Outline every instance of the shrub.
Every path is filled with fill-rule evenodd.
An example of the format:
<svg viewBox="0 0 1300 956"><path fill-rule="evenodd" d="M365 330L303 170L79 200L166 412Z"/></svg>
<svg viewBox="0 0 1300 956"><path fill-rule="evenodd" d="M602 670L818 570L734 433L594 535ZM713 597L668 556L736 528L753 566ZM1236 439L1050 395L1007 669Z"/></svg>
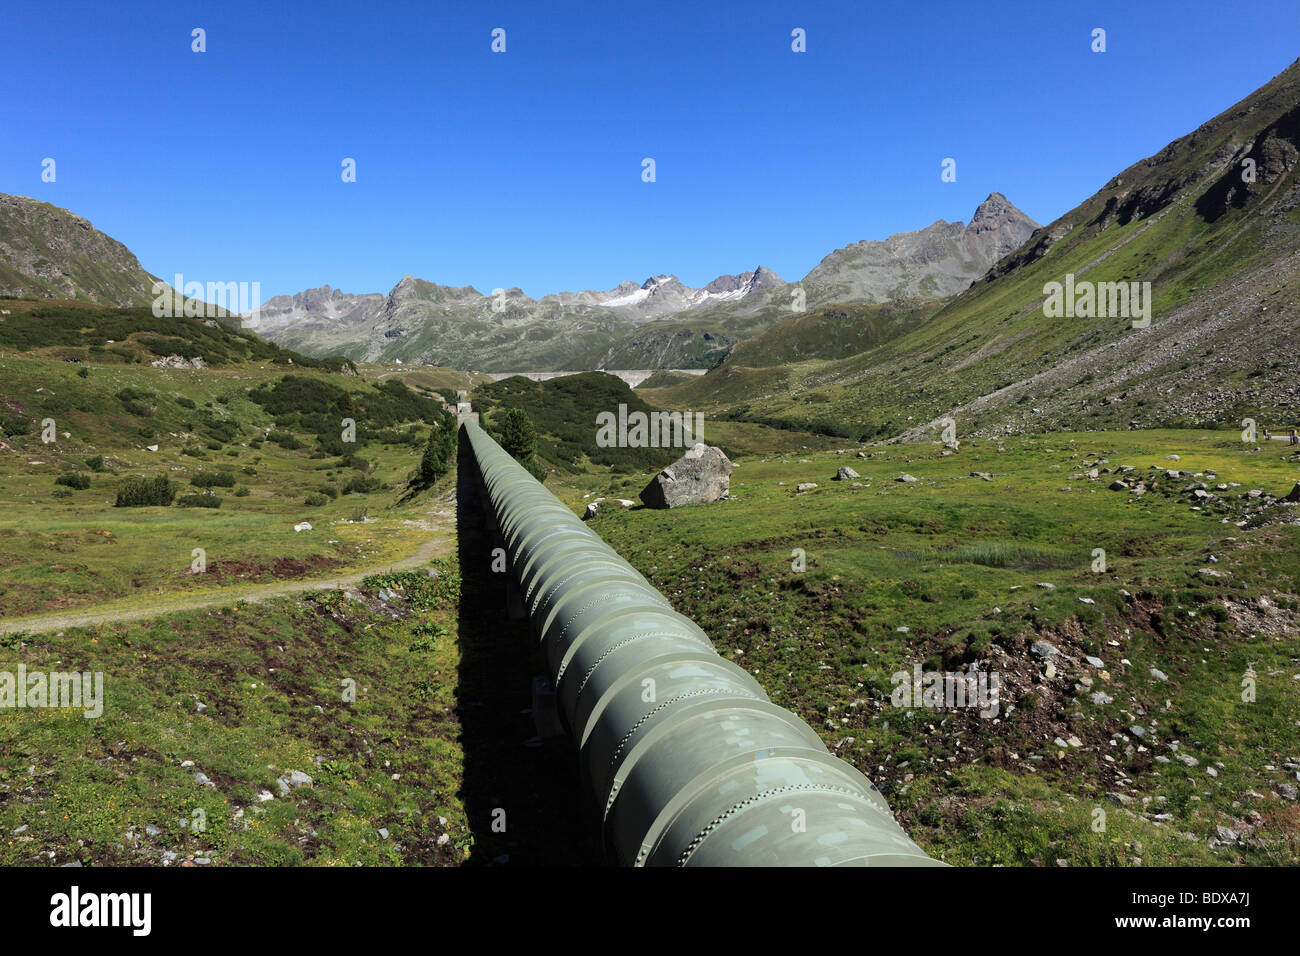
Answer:
<svg viewBox="0 0 1300 956"><path fill-rule="evenodd" d="M176 400L178 404L187 409L196 409L197 405L193 400L185 396L178 396Z"/></svg>
<svg viewBox="0 0 1300 956"><path fill-rule="evenodd" d="M66 474L59 475L55 480L56 485L63 485L76 490L85 490L89 488L91 484L90 477L82 473L75 472Z"/></svg>
<svg viewBox="0 0 1300 956"><path fill-rule="evenodd" d="M302 444L292 433L277 430L273 430L267 435L267 440L279 445L286 450L293 450L301 448Z"/></svg>
<svg viewBox="0 0 1300 956"><path fill-rule="evenodd" d="M30 430L30 423L26 418L20 417L6 417L0 420L0 430L9 435L14 436L21 436L29 434Z"/></svg>
<svg viewBox="0 0 1300 956"><path fill-rule="evenodd" d="M85 459L87 466L96 473L105 471L104 459L102 455L98 455Z"/></svg>
<svg viewBox="0 0 1300 956"><path fill-rule="evenodd" d="M160 475L150 479L134 475L126 477L118 487L115 507L162 506L170 505L175 497L176 491L171 481L166 476Z"/></svg>
<svg viewBox="0 0 1300 956"><path fill-rule="evenodd" d="M179 498L175 504L180 507L219 508L223 499L215 495L209 494L188 494Z"/></svg>
<svg viewBox="0 0 1300 956"><path fill-rule="evenodd" d="M82 378L87 378L89 375L89 371L86 367L78 368L77 375Z"/></svg>
<svg viewBox="0 0 1300 956"><path fill-rule="evenodd" d="M197 472L190 481L193 485L199 487L220 487L233 488L236 482L236 476L230 472Z"/></svg>
<svg viewBox="0 0 1300 956"><path fill-rule="evenodd" d="M234 490L234 497L247 497L250 493L250 489L245 486L240 486Z"/></svg>
<svg viewBox="0 0 1300 956"><path fill-rule="evenodd" d="M363 476L357 476L352 479L343 486L342 494L351 494L355 493L362 494L377 490L380 486L380 482L376 479L367 478Z"/></svg>
<svg viewBox="0 0 1300 956"><path fill-rule="evenodd" d="M314 507L319 507L328 503L329 499L323 495L315 493L309 493L304 497L304 502L307 506Z"/></svg>

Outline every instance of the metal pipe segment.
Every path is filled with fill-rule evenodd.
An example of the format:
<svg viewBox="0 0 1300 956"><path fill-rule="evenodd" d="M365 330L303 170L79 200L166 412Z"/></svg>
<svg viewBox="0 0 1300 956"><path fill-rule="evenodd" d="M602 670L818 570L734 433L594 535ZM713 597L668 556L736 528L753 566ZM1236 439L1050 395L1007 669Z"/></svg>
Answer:
<svg viewBox="0 0 1300 956"><path fill-rule="evenodd" d="M927 856L899 827L876 786L851 765L831 755L817 733L794 714L772 703L750 673L719 656L701 627L672 608L669 601L488 436L478 424L467 419L462 426L478 466L483 488L556 693L560 720L578 747L582 776L592 792L605 850L617 864L696 866L945 865Z"/></svg>

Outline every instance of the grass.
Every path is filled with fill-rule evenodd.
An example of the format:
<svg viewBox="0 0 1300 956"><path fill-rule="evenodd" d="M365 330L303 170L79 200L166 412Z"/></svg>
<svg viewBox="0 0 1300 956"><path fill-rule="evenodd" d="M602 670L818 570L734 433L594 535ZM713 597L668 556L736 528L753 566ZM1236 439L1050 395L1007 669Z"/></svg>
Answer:
<svg viewBox="0 0 1300 956"><path fill-rule="evenodd" d="M0 792L23 796L0 804L0 865L59 864L75 860L98 865L182 864L198 857L219 865L446 865L464 862L474 845L459 792L462 760L456 706L458 575L454 562L440 561L426 571L368 582L351 597L333 590L256 606L238 605L174 615L131 626L120 625L28 638L9 636L0 654L6 669L102 671L106 701L102 718L54 710L0 711ZM310 775L313 783L283 792L278 781L296 770ZM344 700L347 682L355 685L355 699Z"/></svg>
<svg viewBox="0 0 1300 956"><path fill-rule="evenodd" d="M11 435L0 456L0 616L12 617L107 604L147 603L182 593L216 593L229 585L284 577L308 577L342 569L375 566L410 556L429 538L429 495L398 501L419 458L426 425L402 417L441 410L413 393L410 407L361 378L308 371L294 373L293 380L315 379L333 400L353 394L358 441L341 457L321 454L313 431L283 431L289 427L318 425L287 415L284 426L250 398L261 384L271 390L285 379L282 368L246 364L197 372L128 365L81 365L91 373L82 379L75 364L30 357L0 355L1 407L33 424L26 435ZM113 507L119 487L135 476L169 479L182 496L216 480L221 487L240 486L218 507ZM65 497L53 496L54 481L61 475L78 475L75 488ZM195 548L206 551L207 573L195 574L191 568ZM57 441L43 443L41 421L54 418ZM287 447L265 439L277 429L294 438ZM310 533L293 531L304 520L312 525Z"/></svg>
<svg viewBox="0 0 1300 956"><path fill-rule="evenodd" d="M823 450L739 461L728 502L669 511L603 510L591 525L709 633L721 653L751 670L776 702L794 710L882 788L905 828L931 852L957 864L1285 864L1300 862L1300 817L1277 789L1290 778L1300 711L1296 619L1300 601L1300 529L1281 508L1270 521L1247 520L1251 487L1282 496L1300 476L1300 465L1280 452L1256 453L1224 433L1166 431L1066 434L968 442L948 457L934 444L865 448L866 458ZM945 671L976 669L1001 674L1002 712L995 721L968 712L892 708L891 676L915 666ZM1181 489L1196 478L1141 498L1107 490L1110 474L1089 481L1084 465L1150 467L1208 474L1210 485L1240 482L1197 511ZM577 509L588 494L618 494L618 480L588 474L554 486ZM1029 648L1042 640L1060 649L1053 677ZM1247 835L1242 845L1210 846L1220 824ZM1251 665L1259 678L1256 700L1241 701L1241 681ZM858 485L828 480L848 461L863 476ZM1092 829L1097 807L1105 814L1105 831ZM1095 549L1105 550L1106 569L1097 572ZM911 484L893 481L904 470L919 479ZM794 486L809 480L820 487L800 494ZM1140 741L1127 730L1136 723L1146 728ZM802 551L807 571L793 570Z"/></svg>

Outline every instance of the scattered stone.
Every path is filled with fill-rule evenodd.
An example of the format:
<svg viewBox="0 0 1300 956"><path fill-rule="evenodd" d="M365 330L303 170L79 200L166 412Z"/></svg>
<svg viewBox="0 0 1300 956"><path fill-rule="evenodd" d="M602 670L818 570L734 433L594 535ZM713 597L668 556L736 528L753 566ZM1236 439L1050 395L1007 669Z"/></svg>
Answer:
<svg viewBox="0 0 1300 956"><path fill-rule="evenodd" d="M804 492L809 491L818 487L818 483L799 483L796 488L797 492Z"/></svg>
<svg viewBox="0 0 1300 956"><path fill-rule="evenodd" d="M379 828L378 832L381 838L385 840L389 839L389 832L387 828Z"/></svg>
<svg viewBox="0 0 1300 956"><path fill-rule="evenodd" d="M1118 491L1129 490L1130 486L1128 483L1120 479L1116 479L1108 486L1109 490Z"/></svg>
<svg viewBox="0 0 1300 956"><path fill-rule="evenodd" d="M861 477L856 471L849 467L840 467L837 472L833 480L839 481L846 480L857 479Z"/></svg>
<svg viewBox="0 0 1300 956"><path fill-rule="evenodd" d="M1113 697L1102 691L1098 691L1091 694L1090 698L1093 703L1098 706L1103 706L1113 702Z"/></svg>
<svg viewBox="0 0 1300 956"><path fill-rule="evenodd" d="M1100 658L1093 656L1086 656L1085 659L1089 665L1095 668L1100 669L1104 668L1104 663Z"/></svg>
<svg viewBox="0 0 1300 956"><path fill-rule="evenodd" d="M986 481L993 481L993 475L989 473L977 471L970 472L970 477L979 478Z"/></svg>
<svg viewBox="0 0 1300 956"><path fill-rule="evenodd" d="M1052 645L1041 641L1035 641L1031 646L1031 652L1037 656L1045 659L1059 653L1058 649Z"/></svg>
<svg viewBox="0 0 1300 956"><path fill-rule="evenodd" d="M893 479L898 482L913 483L919 480L909 474L904 473Z"/></svg>
<svg viewBox="0 0 1300 956"><path fill-rule="evenodd" d="M312 525L308 522L304 521L294 525L292 529L296 532L308 531L312 530Z"/></svg>

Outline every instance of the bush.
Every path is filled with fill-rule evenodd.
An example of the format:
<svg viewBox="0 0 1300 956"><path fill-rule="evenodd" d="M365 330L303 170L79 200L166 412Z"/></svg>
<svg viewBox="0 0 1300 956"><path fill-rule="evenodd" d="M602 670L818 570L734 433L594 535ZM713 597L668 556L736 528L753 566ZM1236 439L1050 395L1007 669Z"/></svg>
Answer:
<svg viewBox="0 0 1300 956"><path fill-rule="evenodd" d="M247 497L250 493L250 489L245 486L240 486L234 490L234 497Z"/></svg>
<svg viewBox="0 0 1300 956"><path fill-rule="evenodd" d="M69 473L60 475L55 480L56 485L62 485L77 490L87 490L91 484L90 477L82 473Z"/></svg>
<svg viewBox="0 0 1300 956"><path fill-rule="evenodd" d="M233 488L236 482L236 476L230 472L197 472L190 481L193 485L199 487L218 487Z"/></svg>
<svg viewBox="0 0 1300 956"><path fill-rule="evenodd" d="M28 419L21 417L5 417L0 420L0 430L9 435L14 436L24 436L29 434L30 430L30 423Z"/></svg>
<svg viewBox="0 0 1300 956"><path fill-rule="evenodd" d="M178 396L176 400L179 405L188 409L196 409L197 405L193 400L185 396Z"/></svg>
<svg viewBox="0 0 1300 956"><path fill-rule="evenodd" d="M175 504L180 507L219 508L223 499L215 495L209 494L188 494L179 498Z"/></svg>
<svg viewBox="0 0 1300 956"><path fill-rule="evenodd" d="M77 375L82 378L87 378L89 375L89 371L86 367L78 368Z"/></svg>
<svg viewBox="0 0 1300 956"><path fill-rule="evenodd" d="M93 471L99 473L105 472L104 458L102 455L98 455L85 459L87 466Z"/></svg>
<svg viewBox="0 0 1300 956"><path fill-rule="evenodd" d="M309 493L304 497L304 502L307 506L314 507L319 507L328 503L329 499L323 495L315 493Z"/></svg>
<svg viewBox="0 0 1300 956"><path fill-rule="evenodd" d="M267 440L279 445L286 450L294 450L302 448L302 444L292 433L283 431L273 430L267 435Z"/></svg>
<svg viewBox="0 0 1300 956"><path fill-rule="evenodd" d="M126 477L118 487L115 507L163 506L170 505L175 497L176 490L172 483L166 476L160 475L150 479L134 475Z"/></svg>
<svg viewBox="0 0 1300 956"><path fill-rule="evenodd" d="M380 486L380 482L375 479L367 478L363 476L357 476L352 479L343 486L342 493L347 494L357 493L362 494L377 490Z"/></svg>

